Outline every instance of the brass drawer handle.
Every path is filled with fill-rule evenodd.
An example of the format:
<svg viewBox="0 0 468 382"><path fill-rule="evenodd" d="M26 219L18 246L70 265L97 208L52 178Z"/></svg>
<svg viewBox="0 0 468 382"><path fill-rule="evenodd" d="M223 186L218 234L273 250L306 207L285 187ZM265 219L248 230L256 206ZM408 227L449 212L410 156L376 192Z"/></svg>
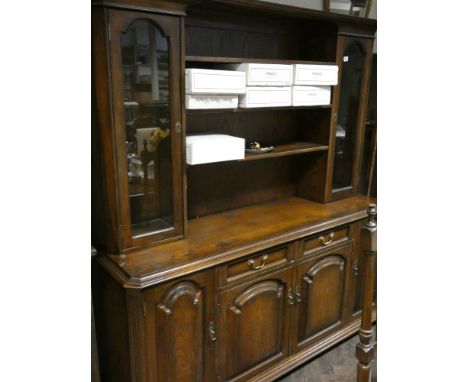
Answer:
<svg viewBox="0 0 468 382"><path fill-rule="evenodd" d="M318 239L320 243L322 246L326 246L332 243L335 235L334 231L329 234L329 239L327 240L326 241L325 236L320 236Z"/></svg>
<svg viewBox="0 0 468 382"><path fill-rule="evenodd" d="M249 259L247 262L247 263L250 267L251 270L258 270L263 268L266 264L267 258L268 260L268 255L263 255L261 259L262 260L260 265L255 266L255 260L253 259Z"/></svg>

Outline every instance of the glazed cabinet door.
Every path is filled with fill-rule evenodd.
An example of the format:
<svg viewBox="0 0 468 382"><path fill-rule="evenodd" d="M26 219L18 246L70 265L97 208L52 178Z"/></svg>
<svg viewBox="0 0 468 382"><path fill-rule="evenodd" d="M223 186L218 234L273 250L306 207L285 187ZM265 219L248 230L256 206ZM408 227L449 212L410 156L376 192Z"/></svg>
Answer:
<svg viewBox="0 0 468 382"><path fill-rule="evenodd" d="M297 266L295 285L295 303L293 317L293 325L291 341L293 352L299 351L311 345L318 340L329 334L343 323L345 319L347 271L352 251L352 243L348 243L317 255L312 259Z"/></svg>
<svg viewBox="0 0 468 382"><path fill-rule="evenodd" d="M217 329L219 334L217 351L218 359L217 372L219 381L243 381L283 359L288 355L288 338L290 315L290 305L292 274L292 268L273 273L267 277L233 288L218 295L218 320Z"/></svg>
<svg viewBox="0 0 468 382"><path fill-rule="evenodd" d="M145 340L146 354L147 382L204 382L213 380L214 366L214 346L212 334L214 303L212 291L212 271L197 274L190 278L164 285L151 288L143 292L144 300Z"/></svg>
<svg viewBox="0 0 468 382"><path fill-rule="evenodd" d="M180 32L181 22L179 17L110 9L108 13L114 122L113 137L117 163L116 169L120 223L120 240L122 250L145 246L182 236L184 220L183 195L183 179L181 115L181 71Z"/></svg>
<svg viewBox="0 0 468 382"><path fill-rule="evenodd" d="M369 77L372 55L373 39L339 36L337 48L337 64L339 68L339 83L333 94L333 103L329 161L329 172L327 178L327 199L331 200L350 196L358 191L359 178L367 100L369 84Z"/></svg>

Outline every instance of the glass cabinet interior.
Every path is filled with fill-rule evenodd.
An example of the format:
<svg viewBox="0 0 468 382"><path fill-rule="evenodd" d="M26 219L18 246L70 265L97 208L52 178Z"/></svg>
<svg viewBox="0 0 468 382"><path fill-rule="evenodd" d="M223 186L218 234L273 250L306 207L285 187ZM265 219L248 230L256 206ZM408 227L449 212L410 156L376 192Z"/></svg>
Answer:
<svg viewBox="0 0 468 382"><path fill-rule="evenodd" d="M352 189L353 185L353 176L355 165L357 141L359 132L360 116L360 109L363 87L363 79L366 60L365 52L361 44L357 41L351 41L346 46L342 59L339 104L336 126L335 149L334 156L333 169L332 192L337 192Z"/></svg>
<svg viewBox="0 0 468 382"><path fill-rule="evenodd" d="M132 238L169 229L174 226L172 176L170 92L170 57L168 47L168 40L157 26L148 20L140 19L132 22L128 29L121 33L121 64L123 83L123 102L125 117L125 127L128 183L131 227Z"/></svg>

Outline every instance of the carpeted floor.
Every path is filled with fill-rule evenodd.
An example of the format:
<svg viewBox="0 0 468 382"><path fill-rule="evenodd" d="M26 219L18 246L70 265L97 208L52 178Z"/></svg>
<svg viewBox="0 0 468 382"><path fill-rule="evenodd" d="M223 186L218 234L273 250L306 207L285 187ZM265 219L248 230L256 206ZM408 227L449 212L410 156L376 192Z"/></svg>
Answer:
<svg viewBox="0 0 468 382"><path fill-rule="evenodd" d="M357 335L332 349L298 369L278 380L277 382L356 382L356 370L357 360L355 356L355 347L359 340ZM377 360L372 361L372 382L377 382ZM375 326L374 331L375 334Z"/></svg>

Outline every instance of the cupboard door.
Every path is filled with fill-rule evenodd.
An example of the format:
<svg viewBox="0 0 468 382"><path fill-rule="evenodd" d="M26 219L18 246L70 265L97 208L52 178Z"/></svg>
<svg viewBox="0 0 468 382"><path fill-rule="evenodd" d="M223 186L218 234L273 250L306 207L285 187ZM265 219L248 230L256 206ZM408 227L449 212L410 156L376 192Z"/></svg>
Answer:
<svg viewBox="0 0 468 382"><path fill-rule="evenodd" d="M121 245L123 250L147 245L183 235L183 178L181 118L181 87L180 19L176 17L118 10L109 10L109 22L112 86L114 114L114 140L117 162L117 179L121 226Z"/></svg>
<svg viewBox="0 0 468 382"><path fill-rule="evenodd" d="M333 106L332 137L330 146L331 162L327 193L329 200L345 197L357 192L358 187L364 126L368 88L370 65L372 57L372 39L346 37L340 36L338 40L337 57L337 63L339 67L339 85L334 93Z"/></svg>
<svg viewBox="0 0 468 382"><path fill-rule="evenodd" d="M166 286L160 286L152 288L144 292L146 342L146 358L148 382L204 382L213 380L214 362L213 350L214 345L210 339L210 330L213 317L214 302L212 292L212 272L206 272L194 276L189 279L176 282Z"/></svg>
<svg viewBox="0 0 468 382"><path fill-rule="evenodd" d="M347 280L346 276L352 249L352 242L343 246L328 251L305 263L298 265L296 275L296 302L293 319L295 326L292 337L292 349L297 352L310 345L314 342L330 333L344 322L345 317L346 285Z"/></svg>
<svg viewBox="0 0 468 382"><path fill-rule="evenodd" d="M356 223L356 240L352 258L351 269L349 301L350 306L349 309L352 319L360 317L362 308L363 298L363 284L365 275L363 271L364 269L364 256L360 238L361 230L366 222L366 218ZM376 302L377 290L377 282L374 285L374 303ZM375 267L374 274L377 275L377 261L374 262Z"/></svg>
<svg viewBox="0 0 468 382"><path fill-rule="evenodd" d="M290 309L288 310L291 292L292 270L287 269L272 274L260 280L231 289L219 295L219 310L220 314L218 322L219 331L218 354L218 378L223 381L238 381L245 380L260 371L285 358L288 353L288 340Z"/></svg>

